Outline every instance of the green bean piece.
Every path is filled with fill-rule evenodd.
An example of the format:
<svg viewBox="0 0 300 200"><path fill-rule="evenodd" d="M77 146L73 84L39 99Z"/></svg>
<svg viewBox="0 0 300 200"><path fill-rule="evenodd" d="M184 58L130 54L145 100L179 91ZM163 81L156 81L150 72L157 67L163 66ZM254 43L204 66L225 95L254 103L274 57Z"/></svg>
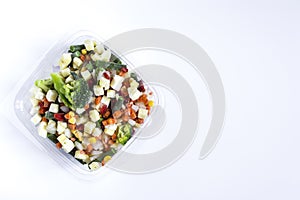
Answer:
<svg viewBox="0 0 300 200"><path fill-rule="evenodd" d="M70 52L75 53L73 52L80 51L86 47L83 45L73 45L71 46L70 47Z"/></svg>

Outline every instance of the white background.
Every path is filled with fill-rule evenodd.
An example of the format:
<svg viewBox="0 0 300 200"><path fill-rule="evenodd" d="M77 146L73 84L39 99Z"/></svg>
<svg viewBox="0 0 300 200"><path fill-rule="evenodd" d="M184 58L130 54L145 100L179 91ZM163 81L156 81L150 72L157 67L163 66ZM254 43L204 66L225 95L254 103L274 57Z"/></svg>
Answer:
<svg viewBox="0 0 300 200"><path fill-rule="evenodd" d="M224 83L227 100L227 115L222 137L212 154L204 160L198 160L201 143L198 137L184 156L172 166L156 173L141 175L132 175L113 172L101 180L88 182L77 179L51 160L28 140L5 118L1 117L0 164L0 199L71 199L175 199L253 199L300 199L300 163L299 104L300 100L299 89L299 61L300 43L299 34L300 4L298 0L274 1L269 0L227 1L157 1L127 0L93 1L89 0L55 1L12 1L1 1L0 14L1 29L0 34L1 46L0 50L1 76L0 83L1 99L5 98L23 73L34 68L36 62L54 42L68 32L83 29L88 29L100 34L104 38L109 38L122 32L134 29L150 27L170 29L186 35L203 47L215 63Z"/></svg>

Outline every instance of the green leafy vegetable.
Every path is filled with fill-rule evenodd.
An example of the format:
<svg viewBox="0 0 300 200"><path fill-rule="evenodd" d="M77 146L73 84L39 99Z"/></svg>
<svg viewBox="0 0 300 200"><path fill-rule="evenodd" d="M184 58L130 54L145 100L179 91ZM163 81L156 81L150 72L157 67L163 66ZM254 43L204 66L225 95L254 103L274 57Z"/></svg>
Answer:
<svg viewBox="0 0 300 200"><path fill-rule="evenodd" d="M75 80L79 78L79 75L72 71L70 73L73 77Z"/></svg>
<svg viewBox="0 0 300 200"><path fill-rule="evenodd" d="M48 111L45 113L45 117L49 120L55 119L54 118L54 114Z"/></svg>
<svg viewBox="0 0 300 200"><path fill-rule="evenodd" d="M47 136L52 142L57 143L58 142L57 138L58 137L54 134L47 133Z"/></svg>
<svg viewBox="0 0 300 200"><path fill-rule="evenodd" d="M110 62L113 62L118 64L122 64L121 60L113 54L112 53L110 60Z"/></svg>
<svg viewBox="0 0 300 200"><path fill-rule="evenodd" d="M119 70L124 67L125 67L127 66L120 63L108 62L98 60L96 61L95 62L95 66L97 67L101 67L107 70Z"/></svg>
<svg viewBox="0 0 300 200"><path fill-rule="evenodd" d="M90 71L88 72L92 72L94 67L93 66L93 65L90 61L86 66L86 68Z"/></svg>
<svg viewBox="0 0 300 200"><path fill-rule="evenodd" d="M53 88L53 81L50 79L45 79L43 80L37 80L35 81L35 85L40 88L45 92L48 92L49 89Z"/></svg>
<svg viewBox="0 0 300 200"><path fill-rule="evenodd" d="M101 127L101 124L104 119L104 118L101 117L96 123L96 127L99 127L97 128Z"/></svg>
<svg viewBox="0 0 300 200"><path fill-rule="evenodd" d="M112 107L112 111L113 113L118 110L120 110L124 102L124 98L121 96L120 96L117 101Z"/></svg>
<svg viewBox="0 0 300 200"><path fill-rule="evenodd" d="M130 76L132 78L136 81L138 82L137 75L135 73L131 73Z"/></svg>

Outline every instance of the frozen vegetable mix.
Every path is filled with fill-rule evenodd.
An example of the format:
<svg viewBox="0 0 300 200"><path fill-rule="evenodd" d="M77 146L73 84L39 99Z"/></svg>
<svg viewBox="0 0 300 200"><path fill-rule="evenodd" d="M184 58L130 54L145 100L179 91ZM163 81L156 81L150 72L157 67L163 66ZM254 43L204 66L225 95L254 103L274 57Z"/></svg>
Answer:
<svg viewBox="0 0 300 200"><path fill-rule="evenodd" d="M133 72L128 70L127 66L108 49L101 43L90 40L86 40L81 44L77 45L73 45L62 54L58 62L60 68L59 72L50 74L47 79L36 80L31 92L31 100L32 108L30 112L32 122L37 128L38 134L46 140L52 141L54 146L60 151L70 154L81 163L85 165L91 170L96 170L107 163L118 150L129 141L136 131L144 122L148 116L154 104L151 91L147 88L142 80Z"/></svg>

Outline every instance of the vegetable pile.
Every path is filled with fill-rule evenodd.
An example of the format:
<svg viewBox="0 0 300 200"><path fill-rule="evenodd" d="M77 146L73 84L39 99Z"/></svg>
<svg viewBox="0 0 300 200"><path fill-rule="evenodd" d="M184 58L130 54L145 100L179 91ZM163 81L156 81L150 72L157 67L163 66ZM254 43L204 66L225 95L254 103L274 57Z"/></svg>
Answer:
<svg viewBox="0 0 300 200"><path fill-rule="evenodd" d="M31 98L32 108L30 112L32 116L31 120L37 127L39 135L45 138L48 138L55 143L56 147L70 154L83 164L88 166L90 170L95 170L107 163L111 158L132 136L148 116L151 108L154 104L152 97L152 92L148 91L142 80L133 72L129 72L127 66L119 59L100 43L86 39L83 44L70 46L68 52L63 54L59 61L60 71L57 73L52 73L48 79L40 80L35 80L35 85L31 91Z"/></svg>

